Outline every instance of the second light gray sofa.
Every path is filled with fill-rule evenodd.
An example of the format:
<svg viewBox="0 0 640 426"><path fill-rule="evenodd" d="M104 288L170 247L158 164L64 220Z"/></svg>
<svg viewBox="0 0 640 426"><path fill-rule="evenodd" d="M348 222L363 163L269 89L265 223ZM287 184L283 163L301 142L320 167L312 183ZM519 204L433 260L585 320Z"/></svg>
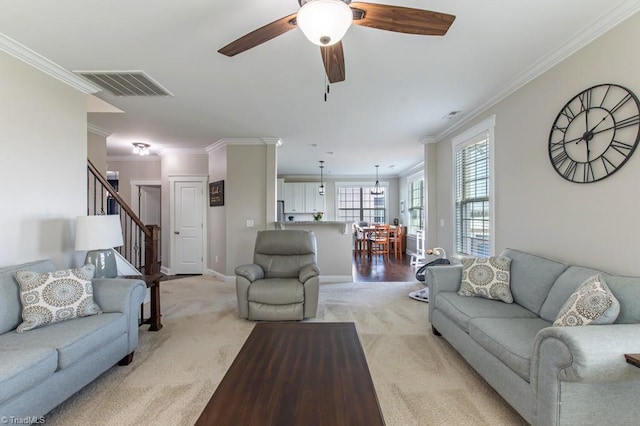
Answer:
<svg viewBox="0 0 640 426"><path fill-rule="evenodd" d="M102 310L101 314L63 321L20 333L16 332L16 327L22 322L19 286L14 276L16 271L23 270L42 273L56 271L52 261L46 260L0 268L0 419L17 419L23 422L27 417L32 422L39 422L44 415L117 363L130 363L138 342L138 313L146 291L146 284L140 280L114 279L92 279L94 300Z"/></svg>
<svg viewBox="0 0 640 426"><path fill-rule="evenodd" d="M429 268L427 274L430 295L429 317L434 333L442 335L493 388L530 423L536 425L637 425L640 418L638 395L640 388L640 369L626 362L623 354L640 352L640 278L617 276L593 269L571 265L507 248L501 255L510 258L511 287L514 303L459 295L463 269L461 265ZM620 305L620 312L613 324L566 327L552 326L563 305L583 282L599 272Z"/></svg>

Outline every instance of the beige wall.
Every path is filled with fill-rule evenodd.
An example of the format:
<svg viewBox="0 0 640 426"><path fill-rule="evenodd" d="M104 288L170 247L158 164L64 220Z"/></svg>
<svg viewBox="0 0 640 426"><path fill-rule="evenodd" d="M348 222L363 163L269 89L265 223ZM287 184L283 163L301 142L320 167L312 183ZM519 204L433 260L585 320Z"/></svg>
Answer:
<svg viewBox="0 0 640 426"><path fill-rule="evenodd" d="M87 135L87 157L100 172L105 176L107 169L107 145L106 137L96 134L90 131Z"/></svg>
<svg viewBox="0 0 640 426"><path fill-rule="evenodd" d="M640 153L636 152L621 170L600 182L580 185L563 180L553 169L548 158L548 140L550 128L558 112L570 98L585 89L599 83L616 83L625 86L640 96L640 52L637 48L637 42L640 38L640 13L623 23L496 105L447 139L439 142L437 148L438 168L437 217L445 221L445 227L438 226L438 243L453 254L452 199L452 157L451 138L491 115L496 114L495 139L495 156L496 254L507 247L523 250L553 258L624 274L640 275L640 264L637 260L640 227L637 222L640 203L637 190L640 179Z"/></svg>
<svg viewBox="0 0 640 426"><path fill-rule="evenodd" d="M241 264L253 263L253 250L257 231L267 229L268 225L266 208L267 202L267 185L272 185L275 191L275 176L267 176L268 162L275 164L275 154L272 148L265 145L232 145L227 145L227 179L225 183L226 226L227 244L226 250L227 254L225 273L227 276L232 275L235 267ZM246 227L246 220L254 220L254 227ZM275 205L275 194L270 204Z"/></svg>
<svg viewBox="0 0 640 426"><path fill-rule="evenodd" d="M122 159L117 160L107 159L107 164L106 169L109 171L115 171L119 172L118 193L130 206L132 205L131 190L131 181L161 181L161 163L160 158L151 156L138 159L132 155L131 159L124 160Z"/></svg>
<svg viewBox="0 0 640 426"><path fill-rule="evenodd" d="M0 211L0 267L45 258L52 258L58 267L69 267L74 261L74 230L76 216L86 214L86 170L87 148L86 95L0 51L0 145L2 152L0 159L0 197L2 204Z"/></svg>
<svg viewBox="0 0 640 426"><path fill-rule="evenodd" d="M227 272L226 264L227 260L226 249L227 244L226 223L226 219L227 203L223 206L208 207L208 249L209 257L207 265L209 269L223 275L229 275L234 271ZM225 180L225 195L228 199L231 193L226 183L227 179L227 146L222 146L217 149L209 153L209 182L213 182L221 180Z"/></svg>

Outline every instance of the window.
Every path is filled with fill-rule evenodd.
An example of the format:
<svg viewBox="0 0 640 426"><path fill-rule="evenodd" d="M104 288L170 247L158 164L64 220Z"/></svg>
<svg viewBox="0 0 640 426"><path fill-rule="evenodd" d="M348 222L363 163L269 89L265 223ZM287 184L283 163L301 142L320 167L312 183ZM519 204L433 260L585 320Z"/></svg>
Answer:
<svg viewBox="0 0 640 426"><path fill-rule="evenodd" d="M379 195L371 195L372 186L365 187L363 186L337 186L338 196L338 220L343 221L378 223L386 223L386 211L385 194Z"/></svg>
<svg viewBox="0 0 640 426"><path fill-rule="evenodd" d="M409 201L409 208L408 206L409 217L408 234L416 235L416 231L424 229L424 177L420 177L409 181L409 193L408 197Z"/></svg>
<svg viewBox="0 0 640 426"><path fill-rule="evenodd" d="M495 117L493 116L454 139L454 171L455 205L454 209L455 221L455 249L457 254L481 257L489 257L493 252L493 228L492 169L492 151L493 129Z"/></svg>

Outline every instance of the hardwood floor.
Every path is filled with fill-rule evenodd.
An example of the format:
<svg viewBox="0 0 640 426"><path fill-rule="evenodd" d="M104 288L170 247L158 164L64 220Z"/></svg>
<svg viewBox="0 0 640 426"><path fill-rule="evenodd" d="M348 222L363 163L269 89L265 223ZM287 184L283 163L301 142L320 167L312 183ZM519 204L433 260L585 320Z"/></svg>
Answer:
<svg viewBox="0 0 640 426"><path fill-rule="evenodd" d="M388 261L380 255L373 255L370 260L367 255L361 255L355 251L352 257L352 271L355 282L402 282L417 281L415 277L416 267L410 265L410 256L406 255L401 259L395 260L392 255Z"/></svg>

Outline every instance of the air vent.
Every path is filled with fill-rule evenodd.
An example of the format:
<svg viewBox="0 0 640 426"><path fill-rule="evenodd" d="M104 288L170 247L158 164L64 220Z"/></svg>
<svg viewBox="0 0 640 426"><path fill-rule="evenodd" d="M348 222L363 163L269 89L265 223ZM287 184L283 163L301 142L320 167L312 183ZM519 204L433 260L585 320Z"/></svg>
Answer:
<svg viewBox="0 0 640 426"><path fill-rule="evenodd" d="M123 97L124 96L174 96L142 71L74 71L115 96Z"/></svg>

